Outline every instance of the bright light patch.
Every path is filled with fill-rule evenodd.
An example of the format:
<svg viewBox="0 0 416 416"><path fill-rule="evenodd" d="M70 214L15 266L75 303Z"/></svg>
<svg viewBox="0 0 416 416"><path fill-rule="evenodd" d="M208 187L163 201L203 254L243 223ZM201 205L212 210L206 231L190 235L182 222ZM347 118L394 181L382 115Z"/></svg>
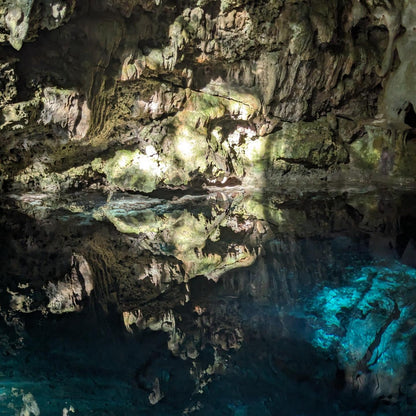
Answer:
<svg viewBox="0 0 416 416"><path fill-rule="evenodd" d="M159 173L159 169L157 160L146 155L140 153L136 153L134 156L133 161L133 165L135 166L141 170L151 173L157 174Z"/></svg>
<svg viewBox="0 0 416 416"><path fill-rule="evenodd" d="M222 137L221 130L219 127L217 127L211 132L213 133L211 133L214 138L219 142L222 141Z"/></svg>
<svg viewBox="0 0 416 416"><path fill-rule="evenodd" d="M240 138L241 136L239 131L237 130L234 131L234 132L229 135L227 139L229 144L232 146L238 145L240 142Z"/></svg>
<svg viewBox="0 0 416 416"><path fill-rule="evenodd" d="M130 158L126 155L123 155L119 158L118 162L118 166L121 168L125 168L128 164L130 162Z"/></svg>
<svg viewBox="0 0 416 416"><path fill-rule="evenodd" d="M153 156L157 156L157 152L154 146L150 145L147 145L145 151L147 156L151 157Z"/></svg>
<svg viewBox="0 0 416 416"><path fill-rule="evenodd" d="M152 101L149 104L149 110L153 113L157 113L159 110L160 106L158 102L157 101L157 97L152 97Z"/></svg>
<svg viewBox="0 0 416 416"><path fill-rule="evenodd" d="M242 134L247 135L245 136L249 139L251 139L256 136L256 131L254 129L241 127L239 125L238 129Z"/></svg>
<svg viewBox="0 0 416 416"><path fill-rule="evenodd" d="M260 159L264 156L265 150L264 138L259 138L259 139L251 141L247 144L245 153L247 158L252 162L256 161Z"/></svg>
<svg viewBox="0 0 416 416"><path fill-rule="evenodd" d="M182 156L185 159L191 159L194 155L194 146L193 144L188 138L184 137L179 137L176 146L177 151L181 157Z"/></svg>
<svg viewBox="0 0 416 416"><path fill-rule="evenodd" d="M230 105L230 111L233 115L236 118L240 120L248 120L251 116L254 110L250 108L248 104L241 103L236 102Z"/></svg>

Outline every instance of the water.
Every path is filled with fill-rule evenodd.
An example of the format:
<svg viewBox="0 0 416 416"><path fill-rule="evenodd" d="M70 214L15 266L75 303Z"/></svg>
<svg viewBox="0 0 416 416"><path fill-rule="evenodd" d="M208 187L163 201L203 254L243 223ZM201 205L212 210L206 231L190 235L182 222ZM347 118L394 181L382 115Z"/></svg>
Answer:
<svg viewBox="0 0 416 416"><path fill-rule="evenodd" d="M15 196L3 201L1 232L0 415L294 415L408 415L416 413L416 367L414 361L416 346L416 234L415 195L411 192L376 190L301 195L294 193L256 195L234 189L218 193L167 200L162 197L79 195L55 202L42 195Z"/></svg>

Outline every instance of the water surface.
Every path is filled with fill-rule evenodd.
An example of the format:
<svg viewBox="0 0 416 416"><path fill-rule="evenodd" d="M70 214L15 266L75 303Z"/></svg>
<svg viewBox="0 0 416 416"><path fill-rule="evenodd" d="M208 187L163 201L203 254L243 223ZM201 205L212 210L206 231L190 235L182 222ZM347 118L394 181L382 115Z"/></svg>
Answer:
<svg viewBox="0 0 416 416"><path fill-rule="evenodd" d="M135 196L93 196L52 202L42 195L15 196L4 202L1 217L1 304L0 347L2 355L0 374L0 414L9 415L213 415L412 415L416 407L415 351L416 319L416 237L415 194L377 190L366 192L317 193L299 196L291 193L254 195L235 190L170 200Z"/></svg>

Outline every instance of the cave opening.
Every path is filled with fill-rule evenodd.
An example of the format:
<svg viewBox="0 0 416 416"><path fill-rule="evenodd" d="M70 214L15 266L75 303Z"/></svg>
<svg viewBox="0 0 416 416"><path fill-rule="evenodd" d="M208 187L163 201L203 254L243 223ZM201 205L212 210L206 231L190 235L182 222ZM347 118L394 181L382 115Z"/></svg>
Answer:
<svg viewBox="0 0 416 416"><path fill-rule="evenodd" d="M405 120L404 118L405 123L413 129L416 129L416 113L412 104L410 102L408 106L406 109Z"/></svg>
<svg viewBox="0 0 416 416"><path fill-rule="evenodd" d="M407 142L411 141L416 139L416 113L412 104L410 102L405 111L405 116L404 121L411 129L407 132L406 141Z"/></svg>

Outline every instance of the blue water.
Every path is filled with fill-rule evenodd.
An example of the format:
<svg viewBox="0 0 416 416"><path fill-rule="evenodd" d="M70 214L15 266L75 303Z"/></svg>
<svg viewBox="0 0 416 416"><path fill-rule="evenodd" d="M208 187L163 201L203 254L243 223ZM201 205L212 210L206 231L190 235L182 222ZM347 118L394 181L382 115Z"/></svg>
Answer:
<svg viewBox="0 0 416 416"><path fill-rule="evenodd" d="M403 259L403 249L390 252L376 249L368 233L344 231L325 235L296 236L278 232L263 248L263 253L253 266L229 271L217 282L207 280L203 275L186 283L187 302L169 303L166 312L175 321L169 329L126 329L116 304L104 309L98 299L92 299L82 311L59 315L45 314L40 311L24 314L4 312L0 327L0 415L114 415L226 415L235 416L268 415L296 416L335 415L411 415L416 413L416 269ZM156 379L161 396L156 404L151 404L150 396L154 393ZM167 294L152 301L159 315ZM182 293L186 284L182 282L174 289Z"/></svg>

